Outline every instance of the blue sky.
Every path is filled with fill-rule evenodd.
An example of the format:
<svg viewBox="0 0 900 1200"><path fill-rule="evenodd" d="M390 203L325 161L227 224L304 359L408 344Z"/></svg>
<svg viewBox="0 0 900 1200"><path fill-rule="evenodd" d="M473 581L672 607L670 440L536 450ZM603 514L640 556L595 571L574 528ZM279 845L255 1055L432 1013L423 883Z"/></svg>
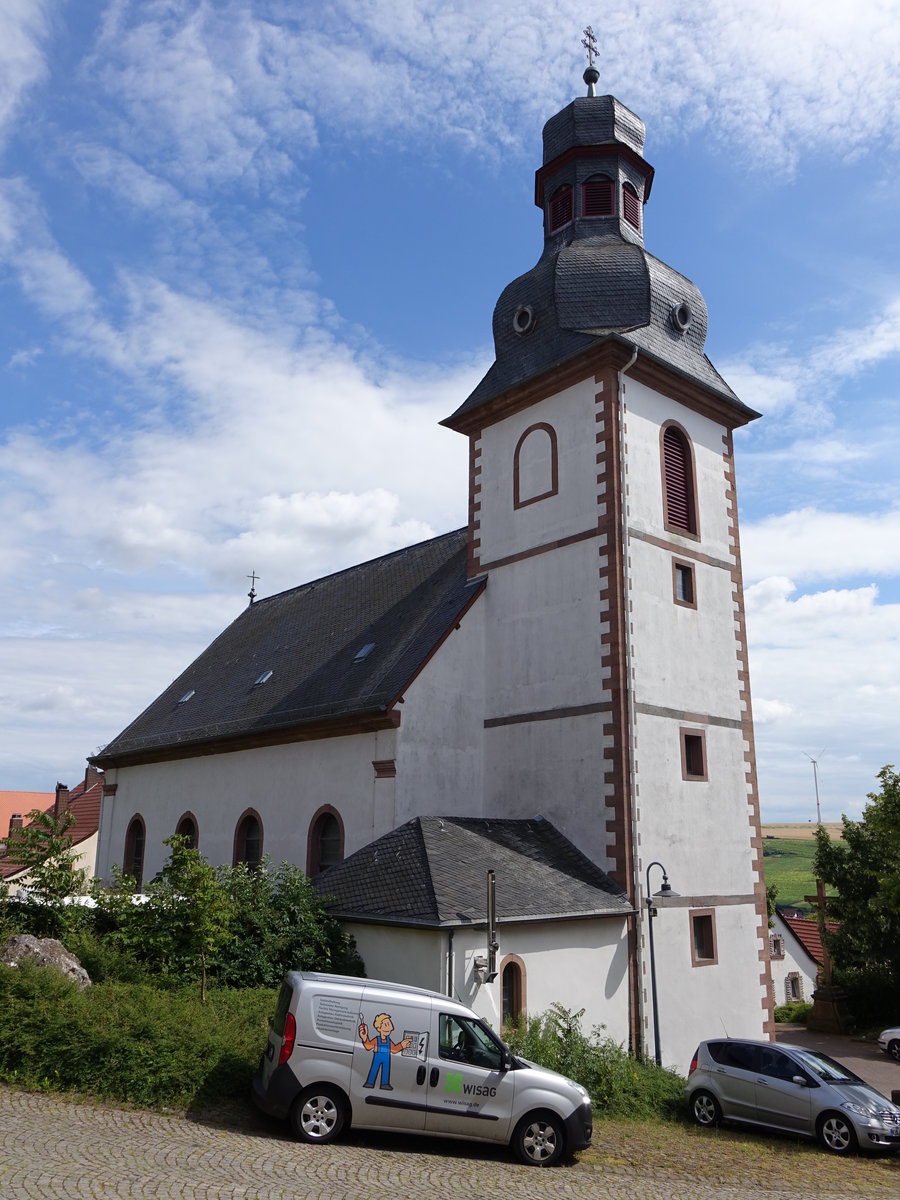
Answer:
<svg viewBox="0 0 900 1200"><path fill-rule="evenodd" d="M900 337L900 243L897 232L900 28L896 0L718 2L603 5L359 0L318 6L274 0L75 3L5 0L0 9L0 513L4 538L0 567L0 787L45 790L80 777L86 757L118 732L242 609L253 570L262 596L466 522L466 441L436 424L466 397L492 359L491 312L502 287L537 261L543 239L532 190L543 122L583 89L582 26L591 21L599 39L601 84L644 118L656 181L644 216L647 248L698 283L710 308L708 354L745 402L765 415L737 437L738 481L763 819L808 820L816 816L810 755L818 759L822 816L858 815L881 765L896 760L900 703L900 497L897 414Z"/></svg>

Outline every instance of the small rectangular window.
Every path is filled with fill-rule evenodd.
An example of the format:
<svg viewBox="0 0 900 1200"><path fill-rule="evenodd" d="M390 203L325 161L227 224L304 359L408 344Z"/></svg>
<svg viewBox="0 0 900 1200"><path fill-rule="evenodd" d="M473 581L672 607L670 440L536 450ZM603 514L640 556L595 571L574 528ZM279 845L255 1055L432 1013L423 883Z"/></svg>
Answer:
<svg viewBox="0 0 900 1200"><path fill-rule="evenodd" d="M673 561L673 595L676 603L686 607L696 608L695 577L693 565L682 561Z"/></svg>
<svg viewBox="0 0 900 1200"><path fill-rule="evenodd" d="M683 730L681 732L681 743L683 778L687 780L707 780L707 773L705 735L703 731Z"/></svg>
<svg viewBox="0 0 900 1200"><path fill-rule="evenodd" d="M691 912L692 962L694 966L714 964L717 960L717 952L715 922L715 914L713 910L702 910Z"/></svg>

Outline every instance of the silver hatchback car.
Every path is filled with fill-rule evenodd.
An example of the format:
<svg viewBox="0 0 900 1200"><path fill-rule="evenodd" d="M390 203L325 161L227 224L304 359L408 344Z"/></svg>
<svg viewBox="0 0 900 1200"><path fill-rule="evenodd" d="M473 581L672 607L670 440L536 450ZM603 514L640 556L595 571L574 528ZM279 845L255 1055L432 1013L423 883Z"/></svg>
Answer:
<svg viewBox="0 0 900 1200"><path fill-rule="evenodd" d="M691 1116L701 1126L714 1126L727 1119L818 1139L826 1150L842 1155L856 1150L896 1149L900 1144L900 1108L841 1064L827 1056L800 1046L724 1038L701 1043L692 1060L686 1090Z"/></svg>

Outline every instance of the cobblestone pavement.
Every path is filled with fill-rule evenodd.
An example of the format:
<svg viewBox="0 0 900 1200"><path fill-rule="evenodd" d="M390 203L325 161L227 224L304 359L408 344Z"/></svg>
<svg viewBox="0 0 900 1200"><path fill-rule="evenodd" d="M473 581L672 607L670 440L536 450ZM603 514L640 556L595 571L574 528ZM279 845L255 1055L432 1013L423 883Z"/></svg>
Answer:
<svg viewBox="0 0 900 1200"><path fill-rule="evenodd" d="M796 1194L812 1194L819 1200L845 1200L849 1197L900 1197L900 1181L891 1164L824 1160L814 1151L800 1153L798 1176L790 1159L758 1174L755 1165L768 1152L757 1145L742 1165L739 1144L718 1145L676 1132L685 1148L679 1161L647 1146L648 1163L592 1154L573 1164L544 1171L515 1164L504 1150L430 1140L353 1134L333 1146L307 1147L279 1134L279 1125L245 1115L232 1123L80 1103L61 1096L34 1094L0 1086L0 1197L4 1200L55 1200L59 1198L183 1200L363 1200L385 1196L394 1200L497 1197L568 1200L773 1200L788 1187Z"/></svg>

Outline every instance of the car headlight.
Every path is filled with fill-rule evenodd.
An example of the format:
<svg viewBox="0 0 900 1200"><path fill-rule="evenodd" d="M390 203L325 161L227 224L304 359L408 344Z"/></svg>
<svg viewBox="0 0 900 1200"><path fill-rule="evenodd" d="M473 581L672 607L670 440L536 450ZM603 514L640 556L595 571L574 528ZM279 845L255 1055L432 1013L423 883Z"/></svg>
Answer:
<svg viewBox="0 0 900 1200"><path fill-rule="evenodd" d="M588 1092L583 1086L572 1080L566 1081L581 1095L583 1099L588 1099Z"/></svg>
<svg viewBox="0 0 900 1200"><path fill-rule="evenodd" d="M875 1115L870 1109L862 1105L847 1101L842 1104L842 1108L862 1117L874 1119Z"/></svg>

